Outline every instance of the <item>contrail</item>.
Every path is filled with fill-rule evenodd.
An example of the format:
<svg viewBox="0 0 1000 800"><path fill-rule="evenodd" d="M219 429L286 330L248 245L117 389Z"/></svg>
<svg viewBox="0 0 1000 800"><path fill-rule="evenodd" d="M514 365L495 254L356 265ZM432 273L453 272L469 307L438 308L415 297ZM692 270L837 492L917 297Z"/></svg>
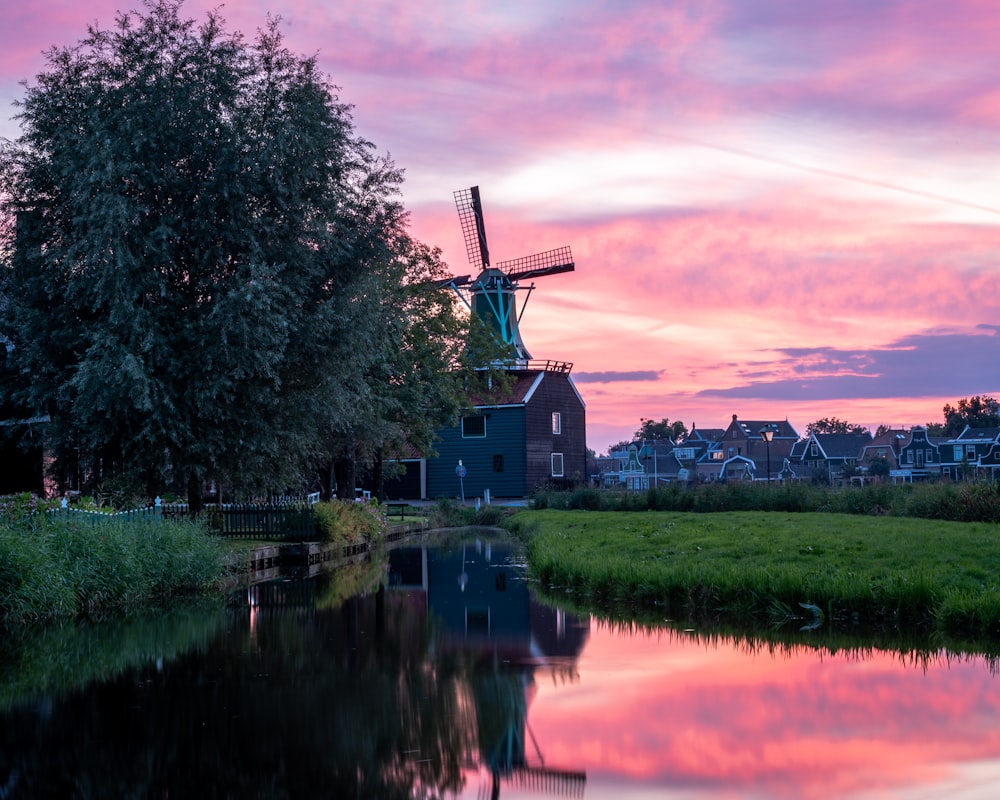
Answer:
<svg viewBox="0 0 1000 800"><path fill-rule="evenodd" d="M730 154L799 171L894 191L970 209L981 211L1000 216L1000 209L908 187L884 181L866 178L855 175L817 167L813 167L771 156L767 156L737 148L712 143L671 133L666 135L693 145Z"/></svg>

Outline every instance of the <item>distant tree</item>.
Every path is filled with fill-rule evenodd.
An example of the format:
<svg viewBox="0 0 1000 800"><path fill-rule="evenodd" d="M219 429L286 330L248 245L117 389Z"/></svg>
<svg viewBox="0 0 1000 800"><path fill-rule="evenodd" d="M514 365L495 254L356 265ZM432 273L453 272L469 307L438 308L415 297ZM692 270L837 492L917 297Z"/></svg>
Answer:
<svg viewBox="0 0 1000 800"><path fill-rule="evenodd" d="M945 436L945 427L943 423L937 422L927 422L923 427L926 429L928 436L935 437L941 437Z"/></svg>
<svg viewBox="0 0 1000 800"><path fill-rule="evenodd" d="M1000 403L992 397L976 395L970 398L963 398L959 400L957 406L946 404L943 408L944 423L943 428L944 435L951 436L956 436L967 426L974 428L995 427L1000 426Z"/></svg>
<svg viewBox="0 0 1000 800"><path fill-rule="evenodd" d="M865 426L852 424L844 420L834 417L818 419L808 424L806 430L806 435L818 434L866 433L868 430Z"/></svg>
<svg viewBox="0 0 1000 800"><path fill-rule="evenodd" d="M876 438L880 437L890 432L893 428L889 425L884 423L878 426L874 435L875 439Z"/></svg>
<svg viewBox="0 0 1000 800"><path fill-rule="evenodd" d="M634 441L627 441L623 440L615 444L610 445L607 452L609 456L617 452L623 451L627 451L629 447L633 445Z"/></svg>
<svg viewBox="0 0 1000 800"><path fill-rule="evenodd" d="M877 477L887 477L891 470L889 462L885 456L876 456L867 463L869 475Z"/></svg>
<svg viewBox="0 0 1000 800"><path fill-rule="evenodd" d="M52 418L45 435L59 465L98 480L115 474L155 492L166 483L184 488L197 507L202 482L211 479L259 490L294 485L317 461L331 435L353 425L364 432L371 381L385 378L373 361L384 358L385 347L369 348L368 333L378 328L383 307L377 294L385 267L400 255L403 213L397 199L400 173L354 133L350 112L312 59L287 51L273 19L251 43L225 30L214 11L201 26L180 16L181 0L148 0L144 12L121 13L110 30L92 26L80 44L48 51L46 68L20 104L21 137L0 152L4 289L10 305L0 326L13 342L14 369L32 379L12 392L16 404Z"/></svg>
<svg viewBox="0 0 1000 800"><path fill-rule="evenodd" d="M686 435L687 429L683 422L679 421L670 422L666 417L657 422L651 419L641 418L639 428L634 435L636 440L656 441L665 440L676 441Z"/></svg>

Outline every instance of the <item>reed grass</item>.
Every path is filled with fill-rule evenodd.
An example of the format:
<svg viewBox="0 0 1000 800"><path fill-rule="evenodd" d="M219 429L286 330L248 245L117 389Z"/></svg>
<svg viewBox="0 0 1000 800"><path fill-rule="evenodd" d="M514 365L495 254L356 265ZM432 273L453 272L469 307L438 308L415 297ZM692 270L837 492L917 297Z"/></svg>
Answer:
<svg viewBox="0 0 1000 800"><path fill-rule="evenodd" d="M126 609L145 602L178 594L205 590L224 578L224 544L195 522L167 520L127 523L111 521L105 524L82 523L73 519L47 519L43 514L17 521L0 523L0 623L6 626Z"/></svg>
<svg viewBox="0 0 1000 800"><path fill-rule="evenodd" d="M527 547L530 570L550 594L568 594L599 609L618 608L638 613L652 611L664 618L708 617L738 624L763 625L815 620L830 625L940 633L960 637L1000 639L1000 524L822 513L721 512L717 513L580 512L548 510L520 512L515 519L534 530Z"/></svg>

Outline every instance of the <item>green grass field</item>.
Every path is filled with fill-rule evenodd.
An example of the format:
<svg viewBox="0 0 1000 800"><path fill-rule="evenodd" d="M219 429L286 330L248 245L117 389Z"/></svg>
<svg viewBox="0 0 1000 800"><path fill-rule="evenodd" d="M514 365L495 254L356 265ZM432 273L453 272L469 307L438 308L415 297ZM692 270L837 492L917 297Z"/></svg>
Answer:
<svg viewBox="0 0 1000 800"><path fill-rule="evenodd" d="M653 615L662 619L710 618L735 624L776 625L791 621L884 631L935 632L965 639L1000 639L1000 524L962 523L910 518L811 513L732 512L710 513L654 512L596 512L541 510L516 514L517 525L530 532L528 555L531 571L549 595L570 595L574 601L619 617Z"/></svg>

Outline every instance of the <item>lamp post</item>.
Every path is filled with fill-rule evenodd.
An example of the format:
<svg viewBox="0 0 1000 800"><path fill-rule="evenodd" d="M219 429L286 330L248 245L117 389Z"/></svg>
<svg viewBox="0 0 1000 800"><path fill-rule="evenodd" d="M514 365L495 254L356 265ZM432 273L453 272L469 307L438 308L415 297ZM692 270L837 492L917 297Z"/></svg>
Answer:
<svg viewBox="0 0 1000 800"><path fill-rule="evenodd" d="M760 429L760 433L761 439L765 442L766 448L767 476L767 482L769 487L771 481L770 472L770 452L769 448L774 434L773 429L768 427Z"/></svg>

